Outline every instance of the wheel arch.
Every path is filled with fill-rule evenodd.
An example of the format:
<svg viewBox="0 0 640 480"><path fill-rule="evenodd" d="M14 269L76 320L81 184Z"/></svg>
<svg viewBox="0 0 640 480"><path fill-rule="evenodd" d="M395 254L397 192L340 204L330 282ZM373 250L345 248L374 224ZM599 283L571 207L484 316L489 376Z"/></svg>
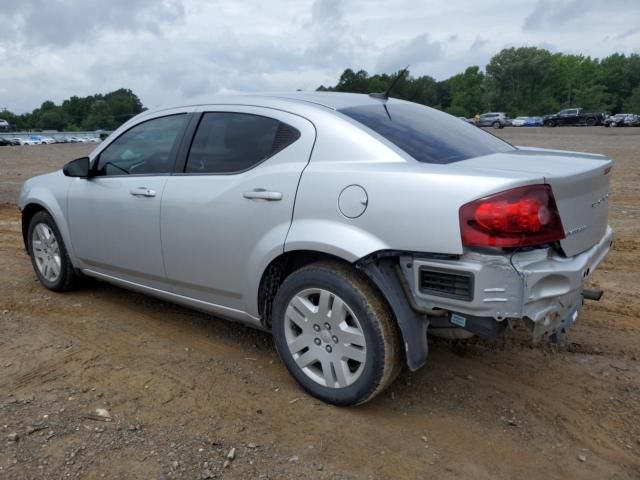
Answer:
<svg viewBox="0 0 640 480"><path fill-rule="evenodd" d="M22 231L25 247L28 251L28 240L27 236L28 232L29 224L34 215L40 211L44 211L48 213L55 223L61 235L68 255L74 265L78 265L71 243L69 228L63 210L63 206L59 203L54 195L47 191L42 189L37 189L37 191L30 191L31 195L21 204L22 216Z"/></svg>
<svg viewBox="0 0 640 480"><path fill-rule="evenodd" d="M22 210L21 226L24 245L26 250L28 251L28 236L29 226L32 219L38 212L43 211L47 213L55 219L49 209L42 204L34 201L32 201L25 206Z"/></svg>
<svg viewBox="0 0 640 480"><path fill-rule="evenodd" d="M316 250L294 250L284 252L273 259L271 261L263 271L259 282L257 303L259 316L264 327L270 330L271 326L271 310L273 300L278 289L287 276L299 269L309 264L324 260L332 260L341 262L347 264L354 265L348 259L328 253Z"/></svg>
<svg viewBox="0 0 640 480"><path fill-rule="evenodd" d="M262 324L267 329L271 329L271 314L272 302L279 287L289 274L309 264L323 260L334 260L350 265L353 269L363 272L390 310L402 337L406 364L412 372L426 364L428 352L427 335L428 319L413 309L404 286L397 272L398 252L378 252L354 262L325 252L310 250L295 250L283 253L271 261L263 273L260 282L258 292L258 308Z"/></svg>

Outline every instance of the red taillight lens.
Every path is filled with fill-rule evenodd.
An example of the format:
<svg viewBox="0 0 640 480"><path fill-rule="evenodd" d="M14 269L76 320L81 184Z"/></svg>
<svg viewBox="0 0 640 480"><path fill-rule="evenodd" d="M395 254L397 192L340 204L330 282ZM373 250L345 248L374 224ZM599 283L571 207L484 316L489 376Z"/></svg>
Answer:
<svg viewBox="0 0 640 480"><path fill-rule="evenodd" d="M506 248L539 245L564 239L564 232L552 190L549 185L532 185L504 191L463 205L460 209L460 220L462 241L465 246L498 247Z"/></svg>

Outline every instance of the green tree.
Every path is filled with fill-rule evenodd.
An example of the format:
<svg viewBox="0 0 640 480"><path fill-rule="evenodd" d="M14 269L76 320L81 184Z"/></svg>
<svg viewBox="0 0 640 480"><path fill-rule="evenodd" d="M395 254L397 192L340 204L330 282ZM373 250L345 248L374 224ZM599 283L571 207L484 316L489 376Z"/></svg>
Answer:
<svg viewBox="0 0 640 480"><path fill-rule="evenodd" d="M623 108L627 112L640 114L640 85L632 90L632 92L628 99L625 102Z"/></svg>
<svg viewBox="0 0 640 480"><path fill-rule="evenodd" d="M47 110L43 112L42 111L38 120L37 125L40 129L49 130L63 130L68 123L69 120L60 107L56 107L53 109Z"/></svg>
<svg viewBox="0 0 640 480"><path fill-rule="evenodd" d="M405 99L426 105L435 106L438 102L437 82L431 76L424 76L420 77L414 78L409 77L397 87L400 87ZM377 91L383 91L386 87L381 85L381 88Z"/></svg>
<svg viewBox="0 0 640 480"><path fill-rule="evenodd" d="M447 110L449 113L456 112L457 116L462 116L471 117L478 113L482 113L486 108L485 93L485 77L478 66L467 67L464 73L455 75L449 79L449 90L451 98L451 105Z"/></svg>
<svg viewBox="0 0 640 480"><path fill-rule="evenodd" d="M620 109L616 106L614 97L607 91L607 86L599 84L586 86L576 91L575 104L587 110L609 112L615 109Z"/></svg>
<svg viewBox="0 0 640 480"><path fill-rule="evenodd" d="M551 52L535 47L513 48L504 49L492 58L486 68L488 94L488 107L493 110L501 110L514 113L525 112L529 114L540 114L544 113L541 100L548 96L552 95L552 84L551 80L553 63Z"/></svg>
<svg viewBox="0 0 640 480"><path fill-rule="evenodd" d="M114 129L129 119L145 110L139 98L130 89L120 89L103 95L97 94L85 97L74 96L64 100L60 106L49 100L43 102L41 106L28 113L16 115L6 110L0 113L0 118L4 118L18 129L37 129L75 131L82 129L94 130L99 128Z"/></svg>
<svg viewBox="0 0 640 480"><path fill-rule="evenodd" d="M558 53L553 55L553 78L552 80L555 84L555 97L560 107L571 107L576 105L576 91L585 90L597 81L598 62L593 60L589 57L585 57L581 55L569 55Z"/></svg>
<svg viewBox="0 0 640 480"><path fill-rule="evenodd" d="M81 126L85 130L107 129L108 130L115 128L117 124L110 106L106 100L97 100L92 105L88 115L82 122Z"/></svg>
<svg viewBox="0 0 640 480"><path fill-rule="evenodd" d="M631 83L631 79L626 75L628 66L628 60L625 55L616 53L601 60L597 79L599 84L603 84L610 96L609 99L611 110L618 113L622 108L625 99L629 97L634 86Z"/></svg>

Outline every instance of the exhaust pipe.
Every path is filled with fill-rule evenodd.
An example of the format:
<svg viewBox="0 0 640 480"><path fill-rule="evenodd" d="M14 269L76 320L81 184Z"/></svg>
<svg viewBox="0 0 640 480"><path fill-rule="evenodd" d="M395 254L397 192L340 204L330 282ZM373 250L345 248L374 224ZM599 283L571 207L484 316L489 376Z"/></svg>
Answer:
<svg viewBox="0 0 640 480"><path fill-rule="evenodd" d="M600 301L603 295L603 290L599 289L584 289L582 293L583 298L586 300Z"/></svg>

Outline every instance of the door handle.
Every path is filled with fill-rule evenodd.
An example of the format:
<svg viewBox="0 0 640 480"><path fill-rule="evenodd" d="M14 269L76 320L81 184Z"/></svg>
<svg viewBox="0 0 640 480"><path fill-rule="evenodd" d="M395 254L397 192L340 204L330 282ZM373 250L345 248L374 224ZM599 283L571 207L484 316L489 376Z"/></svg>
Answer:
<svg viewBox="0 0 640 480"><path fill-rule="evenodd" d="M281 192L272 191L268 191L265 189L258 188L244 193L243 197L247 199L257 199L269 201L277 201L282 200L283 196Z"/></svg>
<svg viewBox="0 0 640 480"><path fill-rule="evenodd" d="M130 190L130 195L141 197L139 196L146 197L155 197L156 195L156 191L150 188L146 187L137 187Z"/></svg>

